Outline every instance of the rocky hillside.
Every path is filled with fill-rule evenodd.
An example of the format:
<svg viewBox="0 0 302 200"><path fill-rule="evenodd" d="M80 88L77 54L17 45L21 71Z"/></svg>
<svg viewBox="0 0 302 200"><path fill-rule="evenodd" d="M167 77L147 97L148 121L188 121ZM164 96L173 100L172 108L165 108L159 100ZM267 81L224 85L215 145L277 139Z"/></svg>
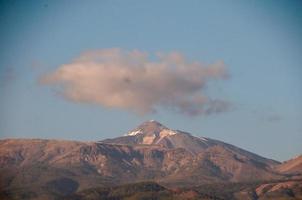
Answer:
<svg viewBox="0 0 302 200"><path fill-rule="evenodd" d="M276 179L282 179L289 176L277 170L279 165L277 161L267 159L226 143L208 138L194 136L186 132L170 129L155 121L149 121L142 124L122 137L95 142L85 142L54 140L28 139L8 139L0 141L0 186L3 195L11 195L19 199L33 199L38 198L48 199L59 198L76 192L95 187L105 187L141 181L154 181L168 187L190 187L201 184L225 182L245 182Z"/></svg>
<svg viewBox="0 0 302 200"><path fill-rule="evenodd" d="M302 155L301 155L297 157L284 162L280 165L277 165L276 170L282 173L293 174L302 176Z"/></svg>

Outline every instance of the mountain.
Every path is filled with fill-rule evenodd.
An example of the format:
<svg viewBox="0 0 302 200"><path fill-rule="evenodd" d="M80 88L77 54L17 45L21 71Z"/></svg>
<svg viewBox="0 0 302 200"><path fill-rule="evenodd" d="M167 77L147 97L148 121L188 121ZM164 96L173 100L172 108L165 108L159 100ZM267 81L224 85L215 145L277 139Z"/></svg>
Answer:
<svg viewBox="0 0 302 200"><path fill-rule="evenodd" d="M298 156L297 157L284 162L280 165L279 164L276 168L277 171L282 173L293 174L302 176L302 155Z"/></svg>
<svg viewBox="0 0 302 200"><path fill-rule="evenodd" d="M129 132L124 136L112 139L107 139L100 142L113 144L134 145L144 145L155 146L157 145L168 149L172 149L181 148L192 154L197 156L198 154L203 152L214 147L217 148L222 148L242 156L262 162L269 166L272 166L279 163L270 159L267 159L234 146L220 141L208 138L202 137L198 137L194 136L189 133L177 130L173 130L166 127L160 123L154 120L150 120L141 124L135 129Z"/></svg>
<svg viewBox="0 0 302 200"><path fill-rule="evenodd" d="M209 140L205 138L199 137L201 138L194 137L188 133L176 130L172 130L166 127L158 122L152 120L144 123L140 125L135 129L129 132L124 136L112 139L108 139L101 142L114 144L135 145L157 145L169 149L182 148L191 153L196 155L206 149L210 146L217 144L213 140Z"/></svg>
<svg viewBox="0 0 302 200"><path fill-rule="evenodd" d="M182 187L191 187L206 184L240 182L248 182L283 179L289 179L289 172L284 173L279 170L280 162L265 158L229 144L209 138L197 137L182 131L170 129L155 121L147 121L121 137L93 142L86 142L55 140L29 139L10 139L0 140L0 197L7 199L59 199L77 192L99 187L109 187L136 182L147 181L152 181L169 188Z"/></svg>
<svg viewBox="0 0 302 200"><path fill-rule="evenodd" d="M170 161L162 163L161 170L166 171L176 166L176 169L172 173L173 179L179 176L177 171L181 171L180 179L184 182L185 179L191 177L193 173L195 177L200 177L199 183L202 180L218 180L239 181L275 178L279 176L272 169L274 166L279 164L279 162L259 156L229 144L213 139L202 137L196 137L188 133L182 131L169 129L158 122L151 120L142 124L135 129L129 132L124 136L112 139L107 139L100 142L104 144L123 145L142 146L146 146L154 148L162 148L166 152L173 155L172 157L180 159L176 162ZM166 166L171 166L169 167L163 168Z"/></svg>

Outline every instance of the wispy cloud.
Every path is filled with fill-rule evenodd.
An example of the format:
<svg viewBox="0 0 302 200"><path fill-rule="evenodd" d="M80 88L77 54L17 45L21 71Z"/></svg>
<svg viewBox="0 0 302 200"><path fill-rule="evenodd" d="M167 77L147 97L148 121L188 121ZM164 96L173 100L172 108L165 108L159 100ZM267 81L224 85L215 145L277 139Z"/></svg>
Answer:
<svg viewBox="0 0 302 200"><path fill-rule="evenodd" d="M41 77L39 82L44 85L56 85L60 93L67 99L74 102L96 104L107 107L127 109L138 113L143 114L155 111L159 107L165 107L185 114L192 115L209 114L223 112L228 109L229 103L220 99L213 99L205 94L204 90L208 82L212 80L227 79L228 75L227 71L223 62L219 62L209 65L205 65L198 61L190 61L183 55L177 52L167 53L157 53L151 56L147 53L136 50L130 51L126 51L116 48L96 51L92 51L84 53L69 64L64 64L54 71Z"/></svg>

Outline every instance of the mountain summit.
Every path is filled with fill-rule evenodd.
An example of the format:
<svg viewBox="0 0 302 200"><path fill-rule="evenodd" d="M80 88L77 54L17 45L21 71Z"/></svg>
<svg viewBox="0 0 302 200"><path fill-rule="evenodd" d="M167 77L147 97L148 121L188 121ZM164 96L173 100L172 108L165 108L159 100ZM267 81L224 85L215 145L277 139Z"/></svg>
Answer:
<svg viewBox="0 0 302 200"><path fill-rule="evenodd" d="M165 129L167 130L169 129L160 123L154 120L150 120L143 123L133 130L127 133L126 136L133 136L141 134L150 135L156 134L156 135L161 132L161 131Z"/></svg>
<svg viewBox="0 0 302 200"><path fill-rule="evenodd" d="M156 146L168 149L182 149L191 154L195 156L200 155L204 155L208 153L208 152L217 151L218 155L222 156L228 153L234 156L238 161L242 158L246 159L246 161L251 160L255 160L263 162L269 166L276 163L275 161L269 160L247 151L229 144L216 140L204 137L198 137L186 132L178 130L173 130L154 120L150 120L142 123L136 128L130 131L126 134L124 136L111 139L107 139L100 142L104 143L126 145L139 145Z"/></svg>
<svg viewBox="0 0 302 200"><path fill-rule="evenodd" d="M140 144L162 144L162 140L165 140L167 136L172 136L178 134L180 134L180 132L175 130L170 129L158 122L154 120L144 122L135 129L127 133L126 136L134 136L134 139L137 139L139 145ZM141 141L139 140L142 139Z"/></svg>
<svg viewBox="0 0 302 200"><path fill-rule="evenodd" d="M207 138L201 137L195 137L188 133L183 131L175 130L168 128L162 124L154 120L150 120L143 123L136 128L130 131L126 134L124 136L112 139L107 139L101 142L108 143L116 144L133 145L155 145L169 149L180 148L186 149L190 153L196 154L202 151L208 147L218 143L213 140Z"/></svg>

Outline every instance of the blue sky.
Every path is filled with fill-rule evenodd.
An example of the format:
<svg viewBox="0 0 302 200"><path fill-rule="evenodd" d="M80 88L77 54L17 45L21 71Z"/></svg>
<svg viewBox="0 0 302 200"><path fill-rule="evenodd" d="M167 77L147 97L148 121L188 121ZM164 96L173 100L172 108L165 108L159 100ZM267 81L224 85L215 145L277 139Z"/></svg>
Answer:
<svg viewBox="0 0 302 200"><path fill-rule="evenodd" d="M300 1L174 1L128 1L1 1L0 8L0 36L1 51L0 56L0 138L47 138L81 140L98 140L121 135L148 119L156 119L171 128L185 130L193 134L218 139L233 144L264 156L280 160L285 160L302 153L302 55L302 17ZM82 53L113 48L119 48L125 51L137 50L141 52L147 52L153 55L157 52L179 52L188 59L208 64L223 61L230 76L227 80L210 80L203 92L210 96L230 102L231 109L216 114L208 115L189 116L179 112L174 112L162 105L157 108L157 113L138 114L128 109L110 108L100 105L69 101L57 95L55 87L38 84L39 79L43 74L53 72L64 64L70 63Z"/></svg>

